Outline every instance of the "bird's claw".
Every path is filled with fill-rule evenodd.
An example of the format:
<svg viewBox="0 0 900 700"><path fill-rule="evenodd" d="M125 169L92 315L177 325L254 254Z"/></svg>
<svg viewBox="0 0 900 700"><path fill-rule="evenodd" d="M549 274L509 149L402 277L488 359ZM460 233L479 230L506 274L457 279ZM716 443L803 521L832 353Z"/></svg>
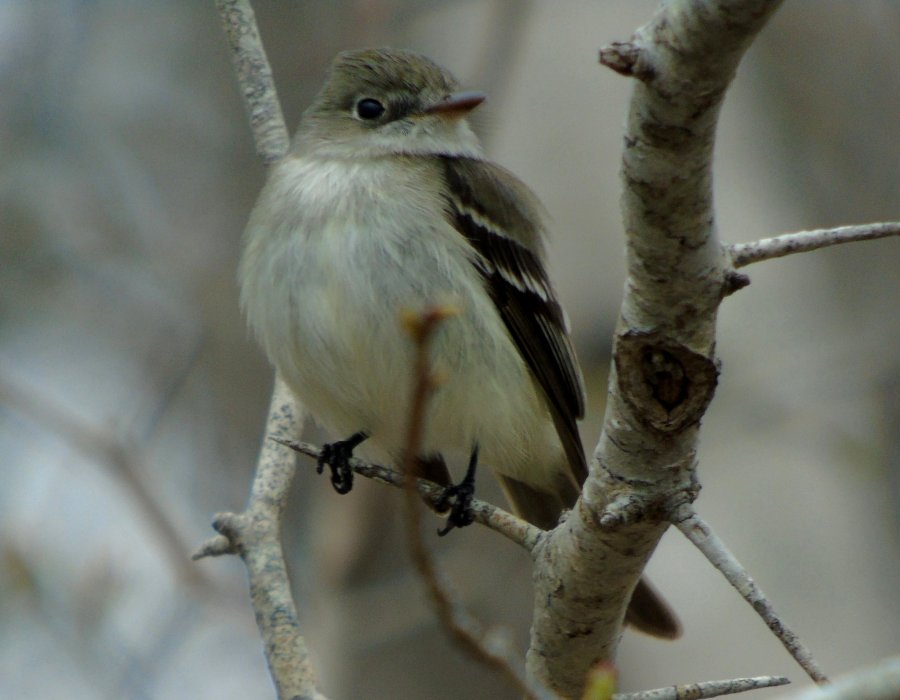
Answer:
<svg viewBox="0 0 900 700"><path fill-rule="evenodd" d="M350 462L355 448L369 436L364 432L359 432L347 439L323 445L317 460L317 473L321 474L327 464L331 471L331 482L336 492L343 495L351 491L353 484L353 472Z"/></svg>

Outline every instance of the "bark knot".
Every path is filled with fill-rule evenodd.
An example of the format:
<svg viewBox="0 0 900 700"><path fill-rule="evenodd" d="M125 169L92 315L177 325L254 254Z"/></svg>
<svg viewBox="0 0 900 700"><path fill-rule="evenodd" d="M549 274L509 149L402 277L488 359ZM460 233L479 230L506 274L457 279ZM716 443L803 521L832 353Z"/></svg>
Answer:
<svg viewBox="0 0 900 700"><path fill-rule="evenodd" d="M671 434L680 432L699 422L713 397L718 377L718 367L712 358L698 353L659 332L628 331L618 336L614 355L619 387L623 397L641 423L661 433Z"/></svg>

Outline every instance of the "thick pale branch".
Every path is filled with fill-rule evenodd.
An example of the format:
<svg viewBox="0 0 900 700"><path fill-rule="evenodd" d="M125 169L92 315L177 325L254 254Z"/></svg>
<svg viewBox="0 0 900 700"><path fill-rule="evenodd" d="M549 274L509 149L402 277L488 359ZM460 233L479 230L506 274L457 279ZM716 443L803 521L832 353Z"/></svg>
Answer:
<svg viewBox="0 0 900 700"><path fill-rule="evenodd" d="M736 269L753 263L840 244L871 240L900 235L900 222L885 222L861 225L847 226L830 229L821 229L791 233L747 243L734 244L726 247Z"/></svg>
<svg viewBox="0 0 900 700"><path fill-rule="evenodd" d="M513 542L529 551L533 550L538 541L547 534L543 530L492 504L476 498L472 502L472 510L475 521L495 531ZM354 473L381 483L404 489L405 477L401 472L376 464L366 462L356 458L350 458L349 463ZM419 478L416 482L416 488L419 494L432 509L436 510L445 488L431 481ZM304 442L291 440L278 440L297 452L318 460L321 451L317 446Z"/></svg>
<svg viewBox="0 0 900 700"><path fill-rule="evenodd" d="M753 608L801 667L816 683L825 683L828 679L810 652L795 633L776 614L771 603L759 587L726 546L711 530L709 526L698 516L691 506L684 504L672 513L672 522L707 558L725 577L729 582Z"/></svg>
<svg viewBox="0 0 900 700"><path fill-rule="evenodd" d="M598 516L580 499L567 518L538 543L534 552L535 564L533 576L536 604L527 659L529 670L539 678L553 678L553 690L565 697L580 697L590 669L603 660L612 660L619 640L626 607L646 562L635 553L652 553L654 545L665 529L665 525L647 520L635 523L633 516L639 517L643 507L638 499L624 496L612 503Z"/></svg>
<svg viewBox="0 0 900 700"><path fill-rule="evenodd" d="M740 693L763 688L782 686L790 683L788 678L780 676L762 676L758 677L711 681L669 687L634 693L612 695L612 700L701 700Z"/></svg>
<svg viewBox="0 0 900 700"><path fill-rule="evenodd" d="M780 3L776 0L670 1L628 41L602 50L601 62L636 78L623 154L623 216L627 239L628 278L615 345L603 430L580 502L566 521L538 544L535 553L535 614L528 660L529 671L565 697L579 697L590 667L615 655L626 605L645 564L668 525L665 505L678 498L693 498L699 421L714 392L717 371L714 355L716 312L726 290L729 264L717 239L714 222L711 167L716 123L723 98L746 48Z"/></svg>

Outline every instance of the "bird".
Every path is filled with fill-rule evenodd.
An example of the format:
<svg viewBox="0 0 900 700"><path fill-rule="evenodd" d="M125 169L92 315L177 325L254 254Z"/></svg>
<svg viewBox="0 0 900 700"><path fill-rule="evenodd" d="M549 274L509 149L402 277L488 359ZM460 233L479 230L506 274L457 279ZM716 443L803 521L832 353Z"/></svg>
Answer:
<svg viewBox="0 0 900 700"><path fill-rule="evenodd" d="M449 528L472 520L466 512L477 463L489 464L514 512L540 528L551 529L576 501L589 470L577 423L585 413L585 389L564 313L546 270L543 251L548 217L537 197L517 176L487 158L467 116L486 99L483 93L462 90L454 75L425 56L409 50L384 48L344 51L335 57L323 86L303 115L286 156L273 166L247 223L239 272L242 310L278 374L320 424L340 439L324 446L318 467L331 466L333 484L340 493L350 490L353 476L346 463L355 450L368 457L403 465L415 348L401 326L401 314L446 305L459 311L437 329L430 345L430 364L445 379L430 397L424 417L420 452L415 461L419 475L443 485L454 504ZM668 606L643 578L635 589L626 619L639 629L664 638L678 637L680 625ZM447 463L469 460L464 480L453 485Z"/></svg>

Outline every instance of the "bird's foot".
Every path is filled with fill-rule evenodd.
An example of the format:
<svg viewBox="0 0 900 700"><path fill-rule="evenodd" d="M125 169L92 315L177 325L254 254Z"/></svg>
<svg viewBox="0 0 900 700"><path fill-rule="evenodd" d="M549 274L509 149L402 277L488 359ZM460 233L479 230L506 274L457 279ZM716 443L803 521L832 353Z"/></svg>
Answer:
<svg viewBox="0 0 900 700"><path fill-rule="evenodd" d="M460 483L446 487L443 492L437 504L437 509L442 512L449 510L447 526L437 531L439 536L444 536L457 527L461 528L470 525L474 520L472 505L475 489L475 476L478 458L478 446L476 445L473 449L465 477Z"/></svg>
<svg viewBox="0 0 900 700"><path fill-rule="evenodd" d="M349 462L353 454L353 450L370 435L364 431L359 431L347 439L323 445L317 461L317 473L321 474L327 464L331 471L331 482L336 492L340 494L350 493L353 483L353 472Z"/></svg>

